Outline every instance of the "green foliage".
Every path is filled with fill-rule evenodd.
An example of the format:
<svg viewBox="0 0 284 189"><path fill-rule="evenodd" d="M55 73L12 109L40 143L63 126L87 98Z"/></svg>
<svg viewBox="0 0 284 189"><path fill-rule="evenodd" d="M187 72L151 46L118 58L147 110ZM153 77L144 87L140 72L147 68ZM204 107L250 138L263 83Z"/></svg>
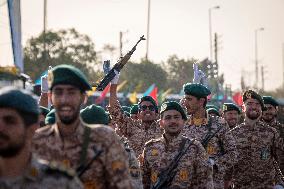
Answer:
<svg viewBox="0 0 284 189"><path fill-rule="evenodd" d="M193 64L197 62L197 60L193 58L189 59L180 59L176 56L178 55L173 55L171 56L170 56L166 62L167 63L163 63L163 69L166 70L166 71L168 75L168 88L172 88L174 93L179 93L182 88L183 84L187 83L188 82L192 82L193 78Z"/></svg>
<svg viewBox="0 0 284 189"><path fill-rule="evenodd" d="M48 69L49 66L55 66L59 64L68 64L73 65L77 67L83 71L87 76L90 81L96 81L101 74L102 73L96 73L93 68L96 64L97 57L94 49L95 45L87 35L80 34L74 29L68 29L70 30L49 31L45 33L41 33L38 37L33 37L27 41L27 43L24 49L24 57L25 73L29 75L34 80L39 77L41 73ZM46 51L44 51L44 40L45 42Z"/></svg>
<svg viewBox="0 0 284 189"><path fill-rule="evenodd" d="M126 65L121 72L120 79L121 81L128 80L128 85L124 88L132 88L131 91L136 90L136 92L144 92L148 87L154 83L155 83L159 90L167 87L167 74L159 64L155 64L152 62L142 59L140 63L134 63L130 62L126 64Z"/></svg>

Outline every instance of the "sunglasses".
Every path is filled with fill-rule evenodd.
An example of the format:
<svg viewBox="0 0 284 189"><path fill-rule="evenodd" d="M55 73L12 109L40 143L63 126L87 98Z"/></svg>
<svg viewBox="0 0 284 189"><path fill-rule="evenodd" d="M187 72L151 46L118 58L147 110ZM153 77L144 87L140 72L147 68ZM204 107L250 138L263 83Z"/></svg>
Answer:
<svg viewBox="0 0 284 189"><path fill-rule="evenodd" d="M139 109L143 111L144 111L148 109L151 111L155 111L155 106L151 105L150 106L142 105L144 106L140 106Z"/></svg>

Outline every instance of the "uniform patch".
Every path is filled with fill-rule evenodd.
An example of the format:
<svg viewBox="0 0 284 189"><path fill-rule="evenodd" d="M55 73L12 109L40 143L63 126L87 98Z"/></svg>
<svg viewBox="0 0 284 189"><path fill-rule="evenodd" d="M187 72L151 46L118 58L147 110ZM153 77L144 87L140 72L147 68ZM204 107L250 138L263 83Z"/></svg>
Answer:
<svg viewBox="0 0 284 189"><path fill-rule="evenodd" d="M155 171L151 172L151 179L152 183L156 183L157 182L157 178L158 178L157 172L153 172Z"/></svg>
<svg viewBox="0 0 284 189"><path fill-rule="evenodd" d="M111 167L112 165L112 170L115 171L119 171L124 169L124 167L123 162L119 161L116 161L112 162L112 163Z"/></svg>
<svg viewBox="0 0 284 189"><path fill-rule="evenodd" d="M156 149L152 149L151 154L153 156L158 156L158 150Z"/></svg>
<svg viewBox="0 0 284 189"><path fill-rule="evenodd" d="M30 175L33 177L37 177L39 173L37 168L33 167L30 169Z"/></svg>
<svg viewBox="0 0 284 189"><path fill-rule="evenodd" d="M210 155L215 154L216 151L214 146L212 145L208 145L206 150L209 156Z"/></svg>
<svg viewBox="0 0 284 189"><path fill-rule="evenodd" d="M64 159L62 162L62 163L65 167L70 168L70 161L68 159Z"/></svg>
<svg viewBox="0 0 284 189"><path fill-rule="evenodd" d="M188 179L188 171L183 169L183 171L182 169L179 173L179 177L181 181L187 181Z"/></svg>
<svg viewBox="0 0 284 189"><path fill-rule="evenodd" d="M83 183L84 185L84 189L96 189L96 185L95 181L88 181Z"/></svg>

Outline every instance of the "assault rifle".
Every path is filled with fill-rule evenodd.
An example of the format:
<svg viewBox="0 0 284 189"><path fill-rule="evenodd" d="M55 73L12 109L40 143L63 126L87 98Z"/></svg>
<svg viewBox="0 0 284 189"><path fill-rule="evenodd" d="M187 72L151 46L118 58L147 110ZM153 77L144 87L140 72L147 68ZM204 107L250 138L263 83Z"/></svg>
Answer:
<svg viewBox="0 0 284 189"><path fill-rule="evenodd" d="M153 185L151 189L165 189L172 181L176 174L178 170L175 168L177 167L180 160L182 156L186 153L188 149L192 144L194 140L190 141L189 139L185 139L182 145L181 144L181 149L177 155L174 158L168 167L162 172L160 174L158 178L156 183ZM185 144L188 143L188 146L185 147Z"/></svg>
<svg viewBox="0 0 284 189"><path fill-rule="evenodd" d="M107 85L111 82L111 80L115 77L116 73L120 72L120 71L123 67L128 61L136 49L136 47L140 41L145 40L144 36L145 35L141 36L137 43L135 45L125 56L121 57L118 61L108 73L100 82L96 87L96 90L101 91L103 91Z"/></svg>

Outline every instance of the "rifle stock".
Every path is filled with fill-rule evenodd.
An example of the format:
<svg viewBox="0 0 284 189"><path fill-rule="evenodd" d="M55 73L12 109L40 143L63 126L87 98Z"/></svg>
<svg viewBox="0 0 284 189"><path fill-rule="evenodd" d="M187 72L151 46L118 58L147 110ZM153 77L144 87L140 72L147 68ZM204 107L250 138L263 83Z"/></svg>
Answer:
<svg viewBox="0 0 284 189"><path fill-rule="evenodd" d="M123 67L128 61L131 57L131 56L134 52L135 51L137 46L140 41L145 40L144 36L145 35L141 36L137 43L135 45L125 56L121 57L118 61L108 73L100 82L96 87L97 87L96 90L101 91L103 91L105 88L111 81L115 76L116 74L116 72L120 72L120 71Z"/></svg>

